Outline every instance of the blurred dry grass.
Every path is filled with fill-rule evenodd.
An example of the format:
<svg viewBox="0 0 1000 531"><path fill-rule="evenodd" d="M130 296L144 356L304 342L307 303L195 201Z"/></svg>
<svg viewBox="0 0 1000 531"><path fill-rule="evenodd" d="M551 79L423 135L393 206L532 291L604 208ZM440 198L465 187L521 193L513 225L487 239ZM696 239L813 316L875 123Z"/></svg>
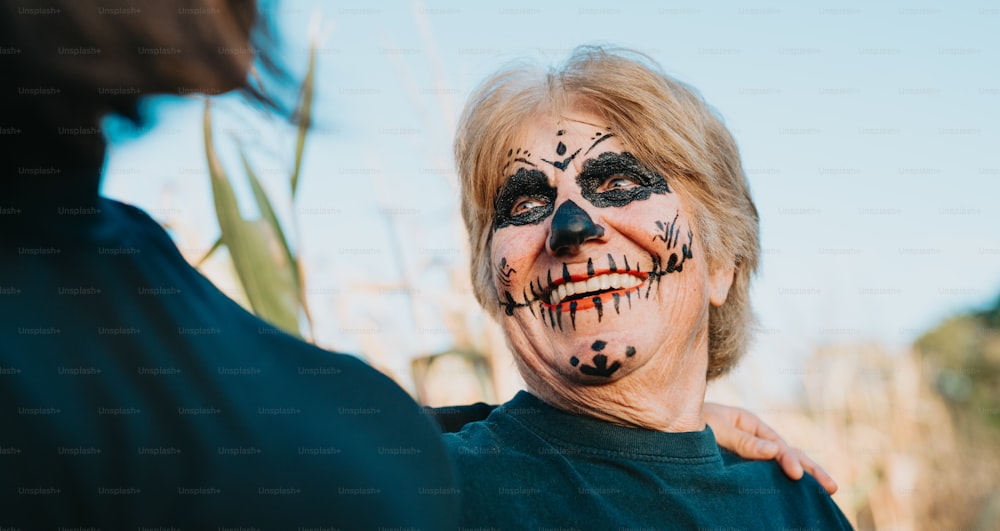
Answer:
<svg viewBox="0 0 1000 531"><path fill-rule="evenodd" d="M833 497L857 529L893 529L1000 530L1000 436L985 423L969 420L977 416L951 407L933 385L938 370L915 350L893 354L876 345L822 347L808 360L804 374L806 392L805 401L788 409L788 414L769 420L785 438L814 456L839 481L840 491Z"/></svg>

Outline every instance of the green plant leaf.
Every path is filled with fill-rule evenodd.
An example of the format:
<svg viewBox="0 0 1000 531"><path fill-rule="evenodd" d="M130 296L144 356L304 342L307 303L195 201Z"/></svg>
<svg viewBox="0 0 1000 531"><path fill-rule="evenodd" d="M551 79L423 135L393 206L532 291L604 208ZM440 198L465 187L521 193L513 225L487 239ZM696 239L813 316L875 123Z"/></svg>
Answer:
<svg viewBox="0 0 1000 531"><path fill-rule="evenodd" d="M222 240L221 236L216 240L208 251L195 263L194 268L200 268L222 245Z"/></svg>
<svg viewBox="0 0 1000 531"><path fill-rule="evenodd" d="M304 286L300 264L289 244L283 228L275 213L270 200L250 164L242 145L238 147L242 163L250 184L259 210L264 220L268 222L272 230L278 237L279 242L290 267L293 278L296 296L298 301L299 307L304 313L310 325L312 321Z"/></svg>
<svg viewBox="0 0 1000 531"><path fill-rule="evenodd" d="M267 219L247 220L242 217L235 193L215 150L211 125L210 103L206 101L203 120L206 155L210 174L216 213L221 231L221 241L228 249L236 271L254 313L289 333L301 337L298 321L299 295L293 265L282 250L278 234Z"/></svg>
<svg viewBox="0 0 1000 531"><path fill-rule="evenodd" d="M290 178L291 186L291 195L294 202L297 191L305 143L311 124L311 112L315 82L315 58L316 46L313 42L310 46L308 64L306 75L300 90L300 99L296 114L298 127L293 171Z"/></svg>
<svg viewBox="0 0 1000 531"><path fill-rule="evenodd" d="M267 194L249 163L242 145L238 145L238 150L256 202L263 219L267 221L278 238L287 260L289 264L296 264L297 262L295 255L290 247L284 231L275 213ZM300 281L297 268L292 268L294 275L296 287L300 286Z"/></svg>

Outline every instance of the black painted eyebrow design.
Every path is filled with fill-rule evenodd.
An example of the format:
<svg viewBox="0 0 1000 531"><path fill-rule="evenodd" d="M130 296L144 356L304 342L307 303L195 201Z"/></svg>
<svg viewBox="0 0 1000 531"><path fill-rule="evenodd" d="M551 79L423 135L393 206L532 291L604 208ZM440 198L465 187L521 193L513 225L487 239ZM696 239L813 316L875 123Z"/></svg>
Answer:
<svg viewBox="0 0 1000 531"><path fill-rule="evenodd" d="M560 170L564 171L568 166L571 161L580 153L581 149L577 149L573 154L562 161L550 161L545 159L541 159L542 161L550 164Z"/></svg>
<svg viewBox="0 0 1000 531"><path fill-rule="evenodd" d="M596 146L600 143L607 139L616 136L612 133L607 133L609 134L604 135L599 138L590 146L586 152L584 152L584 157Z"/></svg>

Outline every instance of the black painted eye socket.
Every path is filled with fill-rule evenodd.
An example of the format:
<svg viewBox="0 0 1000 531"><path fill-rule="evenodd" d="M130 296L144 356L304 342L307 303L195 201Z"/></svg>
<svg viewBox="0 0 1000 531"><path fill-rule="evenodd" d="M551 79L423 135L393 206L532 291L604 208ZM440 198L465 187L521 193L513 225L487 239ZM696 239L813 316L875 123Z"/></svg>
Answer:
<svg viewBox="0 0 1000 531"><path fill-rule="evenodd" d="M649 199L651 194L663 194L671 192L664 178L641 165L630 153L603 152L598 158L585 161L581 172L577 178L583 197L599 208L612 207L622 207L634 201Z"/></svg>
<svg viewBox="0 0 1000 531"><path fill-rule="evenodd" d="M540 223L543 219L552 213L556 194L555 189L549 186L547 178L543 173L537 170L530 170L522 168L508 179L499 192L494 204L494 230L513 225L524 225Z"/></svg>

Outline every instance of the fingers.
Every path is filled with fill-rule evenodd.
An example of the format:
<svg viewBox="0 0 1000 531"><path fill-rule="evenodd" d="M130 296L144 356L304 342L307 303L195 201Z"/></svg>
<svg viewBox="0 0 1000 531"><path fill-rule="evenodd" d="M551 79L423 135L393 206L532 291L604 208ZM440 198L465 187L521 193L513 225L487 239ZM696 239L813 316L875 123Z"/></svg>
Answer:
<svg viewBox="0 0 1000 531"><path fill-rule="evenodd" d="M752 416L742 410L715 405L711 413L706 409L706 418L713 430L718 444L745 459L760 460L769 460L775 458L781 448L777 443L755 436L755 428L761 423L754 416L749 422L745 419L741 419L741 415L746 414Z"/></svg>
<svg viewBox="0 0 1000 531"><path fill-rule="evenodd" d="M834 494L838 489L838 485L834 479L819 465L800 450L794 449L798 454L802 467L820 483L829 494Z"/></svg>
<svg viewBox="0 0 1000 531"><path fill-rule="evenodd" d="M776 459L784 472L788 477L794 480L800 480L803 476L804 470L799 458L799 452L786 444L782 443L782 447Z"/></svg>
<svg viewBox="0 0 1000 531"><path fill-rule="evenodd" d="M705 413L706 419L716 436L718 444L745 459L758 460L775 459L789 478L799 481L806 471L815 478L829 494L835 493L839 486L826 471L801 450L791 447L770 427L749 411L717 404L705 403Z"/></svg>

